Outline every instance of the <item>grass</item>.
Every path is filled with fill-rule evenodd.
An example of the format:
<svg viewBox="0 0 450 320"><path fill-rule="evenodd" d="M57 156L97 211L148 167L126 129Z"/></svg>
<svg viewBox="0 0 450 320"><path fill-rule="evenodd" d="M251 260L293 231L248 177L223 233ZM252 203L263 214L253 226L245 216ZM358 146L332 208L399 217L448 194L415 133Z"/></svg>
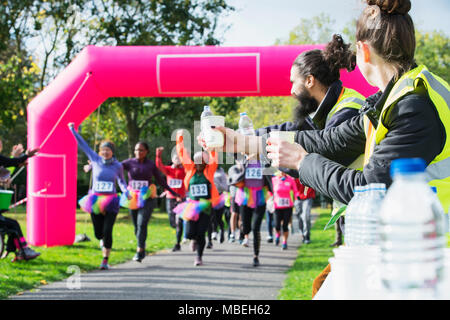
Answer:
<svg viewBox="0 0 450 320"><path fill-rule="evenodd" d="M320 215L312 227L310 244L301 246L298 251L298 256L293 266L288 272L283 287L280 291L277 299L282 300L311 300L312 290L312 285L313 281L328 264L328 259L333 256L332 248L328 246L335 241L335 231L334 226L323 232L325 226L331 217L330 213L330 209L321 209L315 208L312 212Z"/></svg>
<svg viewBox="0 0 450 320"><path fill-rule="evenodd" d="M92 241L77 243L71 246L63 246L46 248L42 246L34 249L42 254L34 260L11 263L11 259L14 255L10 254L7 259L0 260L0 299L5 299L9 296L35 288L41 285L67 278L71 275L69 266L78 266L83 273L98 268L102 258L99 242L95 237L89 215L79 211L77 215L77 234L85 233ZM121 210L114 225L113 246L109 262L112 265L131 260L136 250L136 242L133 225L127 211ZM155 209L149 225L149 234L147 244L147 253L153 253L170 247L174 244L175 231L168 224L167 213ZM26 217L24 213L6 213L5 216L18 220L25 234L26 232Z"/></svg>

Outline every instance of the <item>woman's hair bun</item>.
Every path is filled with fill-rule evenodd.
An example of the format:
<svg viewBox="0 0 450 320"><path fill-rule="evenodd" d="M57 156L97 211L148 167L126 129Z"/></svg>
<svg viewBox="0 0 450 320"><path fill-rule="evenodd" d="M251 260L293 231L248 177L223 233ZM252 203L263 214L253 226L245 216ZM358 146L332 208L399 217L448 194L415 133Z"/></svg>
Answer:
<svg viewBox="0 0 450 320"><path fill-rule="evenodd" d="M381 10L382 11L388 14L398 14L405 15L410 11L411 7L411 1L409 0L366 0L367 4L370 5L374 5L378 6Z"/></svg>
<svg viewBox="0 0 450 320"><path fill-rule="evenodd" d="M332 39L327 45L323 53L325 60L329 65L331 72L334 73L339 72L340 69L346 69L350 72L354 70L356 66L356 57L350 49L350 44L346 44L340 34L334 34Z"/></svg>

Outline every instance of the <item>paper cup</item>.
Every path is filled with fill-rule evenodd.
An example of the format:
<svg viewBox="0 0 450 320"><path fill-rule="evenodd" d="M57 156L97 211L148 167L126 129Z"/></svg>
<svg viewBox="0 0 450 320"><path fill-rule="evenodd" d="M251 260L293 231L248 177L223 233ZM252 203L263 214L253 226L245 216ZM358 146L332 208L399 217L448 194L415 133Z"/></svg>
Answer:
<svg viewBox="0 0 450 320"><path fill-rule="evenodd" d="M272 131L268 134L272 138L277 138L283 141L285 141L293 144L294 142L295 144L295 139L296 131Z"/></svg>
<svg viewBox="0 0 450 320"><path fill-rule="evenodd" d="M219 127L218 126L225 127L225 117L221 116L207 116L202 118L201 119L201 129L203 137L208 148L218 148L223 147L224 143L224 137L222 133L216 130L211 129L211 126Z"/></svg>

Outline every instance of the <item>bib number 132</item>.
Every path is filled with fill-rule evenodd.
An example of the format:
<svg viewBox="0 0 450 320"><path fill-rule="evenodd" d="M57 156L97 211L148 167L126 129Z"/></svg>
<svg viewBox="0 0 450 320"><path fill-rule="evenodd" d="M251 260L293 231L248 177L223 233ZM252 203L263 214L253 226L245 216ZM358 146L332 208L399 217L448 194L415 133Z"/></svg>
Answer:
<svg viewBox="0 0 450 320"><path fill-rule="evenodd" d="M200 184L196 185L191 185L190 188L190 194L193 198L194 197L208 196L208 192L207 185L205 184Z"/></svg>

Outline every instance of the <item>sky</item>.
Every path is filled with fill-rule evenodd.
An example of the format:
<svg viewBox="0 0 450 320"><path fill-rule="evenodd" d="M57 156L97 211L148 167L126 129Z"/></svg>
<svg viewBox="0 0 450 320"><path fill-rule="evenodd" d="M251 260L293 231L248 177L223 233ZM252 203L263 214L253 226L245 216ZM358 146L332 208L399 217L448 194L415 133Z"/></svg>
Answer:
<svg viewBox="0 0 450 320"><path fill-rule="evenodd" d="M358 17L364 7L359 0L233 0L226 1L237 9L224 19L224 23L232 26L226 32L223 38L222 46L260 46L273 45L277 39L287 39L290 31L299 24L302 18L310 18L325 13L336 21L336 28L339 32L352 19ZM442 30L450 37L450 0L411 0L412 6L410 13L417 29L424 31Z"/></svg>

